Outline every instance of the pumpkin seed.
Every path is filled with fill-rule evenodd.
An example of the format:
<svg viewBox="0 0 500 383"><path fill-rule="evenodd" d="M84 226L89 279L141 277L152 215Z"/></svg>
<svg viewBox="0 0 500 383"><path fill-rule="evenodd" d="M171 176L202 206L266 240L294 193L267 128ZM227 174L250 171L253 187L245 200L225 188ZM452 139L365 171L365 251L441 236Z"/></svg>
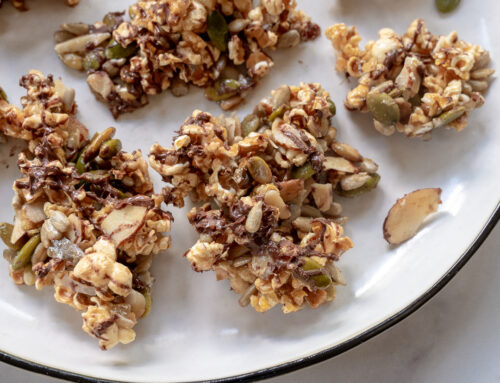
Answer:
<svg viewBox="0 0 500 383"><path fill-rule="evenodd" d="M267 164L262 158L257 156L252 156L248 161L247 167L253 179L257 182L261 184L269 184L272 180L272 174L271 170Z"/></svg>
<svg viewBox="0 0 500 383"><path fill-rule="evenodd" d="M300 167L297 168L292 171L292 178L297 179L301 179L306 180L315 174L315 170L313 168L311 163L310 162L306 162L305 164Z"/></svg>
<svg viewBox="0 0 500 383"><path fill-rule="evenodd" d="M227 46L229 35L229 31L227 23L223 15L216 10L215 10L208 16L207 23L207 32L210 39L214 46L223 52L227 50Z"/></svg>
<svg viewBox="0 0 500 383"><path fill-rule="evenodd" d="M248 136L249 134L258 130L260 126L260 121L259 117L254 114L249 114L242 120L241 125L242 133L244 137Z"/></svg>
<svg viewBox="0 0 500 383"><path fill-rule="evenodd" d="M116 59L127 58L133 55L138 51L138 46L134 43L130 44L126 47L124 47L113 39L108 43L106 48L105 53L106 58L111 59Z"/></svg>
<svg viewBox="0 0 500 383"><path fill-rule="evenodd" d="M30 238L18 252L11 265L13 270L15 271L20 269L27 265L30 262L31 256L41 240L40 234L36 234L36 235Z"/></svg>
<svg viewBox="0 0 500 383"><path fill-rule="evenodd" d="M321 289L326 288L331 284L331 278L325 273L317 275L314 275L310 277L316 286ZM304 257L304 264L301 268L305 271L311 271L320 269L321 265L313 259L308 257Z"/></svg>
<svg viewBox="0 0 500 383"><path fill-rule="evenodd" d="M436 7L437 7L440 12L446 13L451 12L455 9L457 8L460 3L460 0L435 0Z"/></svg>
<svg viewBox="0 0 500 383"><path fill-rule="evenodd" d="M372 114L374 118L380 122L385 125L394 125L399 121L400 117L400 111L398 106L394 100L386 93L369 93L366 100L368 109Z"/></svg>
<svg viewBox="0 0 500 383"><path fill-rule="evenodd" d="M20 240L19 240L15 243L11 243L11 238L13 230L13 225L5 222L1 222L3 223L0 223L0 236L3 241L8 248L15 250L20 250L22 247L24 243Z"/></svg>

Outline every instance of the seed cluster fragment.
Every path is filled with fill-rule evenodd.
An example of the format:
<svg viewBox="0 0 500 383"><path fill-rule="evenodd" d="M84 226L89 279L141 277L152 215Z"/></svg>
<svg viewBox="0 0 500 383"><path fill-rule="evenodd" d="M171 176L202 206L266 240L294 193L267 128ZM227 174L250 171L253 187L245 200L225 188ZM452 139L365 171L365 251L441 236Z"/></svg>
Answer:
<svg viewBox="0 0 500 383"><path fill-rule="evenodd" d="M106 103L115 117L143 106L148 102L148 96L161 93L169 88L176 97L187 94L189 84L205 88L206 98L220 103L223 110L231 109L240 104L245 96L269 71L274 64L268 52L277 48L293 47L303 41L314 39L320 35L320 29L301 11L296 9L296 2L291 0L262 0L254 7L251 0L153 0L136 2L129 9L129 20L125 20L124 12L109 13L100 21L93 24L74 23L61 25L61 29L55 33L55 50L62 61L71 68L88 72L87 82L97 98Z"/></svg>
<svg viewBox="0 0 500 383"><path fill-rule="evenodd" d="M337 24L327 29L326 34L338 54L336 69L350 77L357 79L358 85L348 93L345 103L346 108L351 111L355 110L372 113L375 129L385 135L392 135L396 130L410 137L430 138L432 131L438 128L448 126L460 131L467 126L469 114L474 109L483 105L485 100L482 94L489 88L489 78L495 71L488 67L490 60L489 52L482 47L460 40L455 30L446 36L432 35L426 27L424 21L418 19L413 21L404 35L398 36L392 29L386 28L379 30L379 40L368 42L364 50L359 48L360 38L355 26L348 27L344 24Z"/></svg>
<svg viewBox="0 0 500 383"><path fill-rule="evenodd" d="M184 254L195 271L215 270L218 279L229 279L232 289L241 296L240 305L250 304L261 313L281 303L284 313L296 311L308 305L314 308L335 298L335 285L344 283L341 273L334 264L341 254L353 246L352 241L343 234L342 206L334 200L334 193L349 196L360 194L375 187L379 179L376 162L364 157L355 148L336 140L336 131L330 121L336 107L320 84L303 84L299 86L281 86L260 102L252 113L240 121L235 117L214 117L197 109L184 123L169 149L156 144L151 148L150 163L168 184L163 191L167 203L183 207L185 198L190 195L193 200L206 203L201 207L192 209L188 216L191 223L199 234L199 240Z"/></svg>
<svg viewBox="0 0 500 383"><path fill-rule="evenodd" d="M149 271L154 255L169 247L170 239L165 233L169 231L172 219L169 213L161 210L162 196L154 194L147 163L139 150L129 153L121 150L121 142L113 138L114 128L109 128L89 139L88 129L75 118L76 108L73 90L64 86L61 81L31 70L19 83L27 90L27 95L21 99L22 110L0 98L0 131L5 135L25 140L28 148L19 153L17 162L22 176L14 182L14 224L0 223L0 235L7 246L4 255L10 265L10 275L16 284L35 285L37 289L53 285L56 301L70 305L82 313L84 331L99 339L100 348L108 349L119 343L129 343L135 339L134 327L138 319L147 315L151 305L150 291L153 280Z"/></svg>

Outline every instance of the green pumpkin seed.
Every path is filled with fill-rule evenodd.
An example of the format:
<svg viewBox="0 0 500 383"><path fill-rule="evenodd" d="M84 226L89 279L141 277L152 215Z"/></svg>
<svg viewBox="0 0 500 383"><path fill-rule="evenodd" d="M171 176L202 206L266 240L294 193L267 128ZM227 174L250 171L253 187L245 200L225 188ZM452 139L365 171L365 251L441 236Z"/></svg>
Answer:
<svg viewBox="0 0 500 383"><path fill-rule="evenodd" d="M94 158L97 156L103 143L111 139L114 135L117 130L113 127L109 127L100 133L96 133L93 137L90 143L85 147L82 150L78 157L75 167L80 175L86 171L86 165Z"/></svg>
<svg viewBox="0 0 500 383"><path fill-rule="evenodd" d="M400 112L399 108L397 104L388 94L384 93L369 93L366 100L368 109L376 120L385 125L389 125L390 126L395 124L399 121L400 117Z"/></svg>
<svg viewBox="0 0 500 383"><path fill-rule="evenodd" d="M102 144L99 151L99 156L104 159L109 159L113 157L118 154L121 150L122 148L122 144L120 140L118 139L110 139Z"/></svg>
<svg viewBox="0 0 500 383"><path fill-rule="evenodd" d="M332 116L335 116L336 114L336 107L334 102L330 99L328 99L329 109Z"/></svg>
<svg viewBox="0 0 500 383"><path fill-rule="evenodd" d="M439 119L439 126L445 126L449 124L460 117L465 113L465 108L463 107L458 107L456 108L451 110L443 113L438 117Z"/></svg>
<svg viewBox="0 0 500 383"><path fill-rule="evenodd" d="M331 283L332 282L330 277L326 274L322 274L318 275L315 275L310 277L311 279L318 288L327 288ZM320 264L314 260L308 257L303 258L305 262L302 268L304 271L308 271L317 270L321 268Z"/></svg>
<svg viewBox="0 0 500 383"><path fill-rule="evenodd" d="M232 97L235 94L232 91L224 93L219 93L218 89L220 89L220 84L221 83L217 82L213 85L215 86L207 87L205 90L205 94L206 98L212 101L221 101L226 100Z"/></svg>
<svg viewBox="0 0 500 383"><path fill-rule="evenodd" d="M106 58L111 59L116 59L127 58L135 54L138 50L137 44L133 43L125 47L124 47L113 39L112 39L106 48L105 53Z"/></svg>
<svg viewBox="0 0 500 383"><path fill-rule="evenodd" d="M435 0L436 7L437 7L440 12L446 13L451 12L455 9L457 8L460 3L460 0Z"/></svg>
<svg viewBox="0 0 500 383"><path fill-rule="evenodd" d="M261 184L269 184L272 180L272 174L271 170L267 164L262 158L257 156L252 156L248 161L247 166L250 174L255 181Z"/></svg>
<svg viewBox="0 0 500 383"><path fill-rule="evenodd" d="M102 60L101 59L100 55L93 51L91 51L85 55L83 62L83 66L84 70L88 71L91 70L97 70L100 68Z"/></svg>
<svg viewBox="0 0 500 383"><path fill-rule="evenodd" d="M207 32L210 39L214 46L223 52L227 50L227 46L229 35L229 31L227 23L223 15L215 10L208 16L207 23Z"/></svg>
<svg viewBox="0 0 500 383"><path fill-rule="evenodd" d="M344 197L354 197L365 193L375 188L377 185L381 177L376 173L371 173L373 174L369 174L371 178L367 181L360 187L355 189L349 190L344 190L340 188L340 187L336 189L337 194Z"/></svg>
<svg viewBox="0 0 500 383"><path fill-rule="evenodd" d="M13 270L15 271L20 269L27 265L30 261L32 255L35 249L41 241L40 234L36 234L36 235L30 238L18 252L11 265Z"/></svg>
<svg viewBox="0 0 500 383"><path fill-rule="evenodd" d="M243 119L241 123L241 127L242 133L244 137L248 136L249 134L258 130L260 126L260 121L259 117L254 114L249 114L251 115L248 115Z"/></svg>
<svg viewBox="0 0 500 383"><path fill-rule="evenodd" d="M141 318L145 318L149 313L152 307L152 297L149 287L142 292L142 293L145 299L145 309L143 314Z"/></svg>
<svg viewBox="0 0 500 383"><path fill-rule="evenodd" d="M277 118L282 118L284 115L286 111L290 109L290 107L286 105L282 105L277 108L270 114L268 118L270 122L272 122Z"/></svg>
<svg viewBox="0 0 500 383"><path fill-rule="evenodd" d="M116 23L116 19L114 15L111 13L107 13L103 18L103 22L108 28L113 29Z"/></svg>
<svg viewBox="0 0 500 383"><path fill-rule="evenodd" d="M11 224L5 222L1 222L3 223L0 223L0 236L2 240L8 248L15 250L20 250L24 244L21 240L19 240L15 243L11 243L11 238L14 226Z"/></svg>
<svg viewBox="0 0 500 383"><path fill-rule="evenodd" d="M0 98L6 101L8 101L7 96L4 90L0 87Z"/></svg>
<svg viewBox="0 0 500 383"><path fill-rule="evenodd" d="M300 167L297 168L292 171L292 178L297 179L301 179L306 180L311 177L315 174L315 170L313 168L311 163L310 162L306 162L305 164Z"/></svg>

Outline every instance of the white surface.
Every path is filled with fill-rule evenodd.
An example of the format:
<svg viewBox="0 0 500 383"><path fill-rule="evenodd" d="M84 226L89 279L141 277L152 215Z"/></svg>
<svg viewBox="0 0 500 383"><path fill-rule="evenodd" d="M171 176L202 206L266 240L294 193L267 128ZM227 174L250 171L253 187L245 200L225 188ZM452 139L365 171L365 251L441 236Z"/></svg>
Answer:
<svg viewBox="0 0 500 383"><path fill-rule="evenodd" d="M500 225L498 225L483 245L457 276L439 293L429 302L411 316L375 338L333 359L294 373L265 381L268 383L338 382L359 383L415 383L438 382L443 383L500 382L500 366L498 362L500 338L498 327L500 320L500 302L497 295L500 290L500 279L497 274L500 269ZM61 381L30 373L7 365L0 365L0 373L2 383L56 383Z"/></svg>
<svg viewBox="0 0 500 383"><path fill-rule="evenodd" d="M277 308L263 315L238 307L237 298L224 283L216 283L213 273L195 274L181 256L194 239L192 229L186 230L185 211L175 211L176 221L172 234L174 247L155 261L153 272L158 279L153 292L155 303L151 315L137 326L137 342L102 353L95 341L81 331L81 318L71 308L55 303L48 288L43 294L26 287L18 288L9 280L4 262L0 282L0 349L31 360L76 372L123 380L160 382L229 376L271 366L311 354L346 340L391 316L424 293L454 264L478 233L498 202L500 183L498 173L500 138L495 109L500 103L497 81L489 92L485 106L472 114L470 125L464 132L439 131L431 142L409 140L398 135L386 139L375 132L365 115L348 114L341 106L349 85L333 71L335 54L324 37L292 51L275 53L276 67L255 91L247 104L239 113L243 115L257 100L282 83L319 81L330 91L339 111L335 121L341 140L352 144L379 163L382 180L378 190L344 204L344 212L351 217L346 229L356 246L344 256L340 264L349 285L339 290L338 299L332 304L286 316ZM154 139L168 144L173 133L196 106L217 114L217 107L204 100L202 92L194 89L188 97L177 99L164 95L153 98L149 106L115 123L102 104L96 102L86 86L83 75L63 67L52 52L51 34L58 22L74 20L92 21L109 10L124 9L129 0L85 0L75 9L62 8L59 1L31 3L32 11L22 14L5 7L0 13L0 81L14 102L24 93L17 85L20 76L33 67L63 77L65 84L76 88L81 120L93 131L115 124L127 150L142 148L146 154ZM491 50L494 61L499 62L499 52L490 36L499 36L498 12L500 5L495 1L464 1L459 11L444 18L436 12L432 1L354 0L300 1L301 7L324 28L338 21L357 24L365 40L375 37L379 28L389 25L402 33L415 16L424 17L433 33L447 33L457 27L461 38L481 44ZM409 191L427 186L442 187L444 203L439 214L412 240L397 248L389 248L382 238L381 227L384 216L396 199ZM0 187L0 220L12 220L10 182L16 174L12 166L3 175L5 182Z"/></svg>

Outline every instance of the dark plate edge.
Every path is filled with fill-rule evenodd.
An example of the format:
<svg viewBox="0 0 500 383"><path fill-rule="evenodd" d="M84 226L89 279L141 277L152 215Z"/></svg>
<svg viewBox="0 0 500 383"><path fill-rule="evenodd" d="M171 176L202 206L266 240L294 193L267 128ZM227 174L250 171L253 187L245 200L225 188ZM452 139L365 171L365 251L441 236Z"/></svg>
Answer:
<svg viewBox="0 0 500 383"><path fill-rule="evenodd" d="M486 239L500 219L500 204L497 204L495 210L470 246L450 269L426 292L402 310L373 327L347 341L330 348L309 356L275 366L252 372L230 377L205 381L212 383L251 382L270 378L295 371L329 359L365 342L401 321L420 308L444 287L461 269L472 257ZM29 371L56 378L78 383L121 383L117 381L104 380L78 374L46 366L11 355L0 350L0 361Z"/></svg>

